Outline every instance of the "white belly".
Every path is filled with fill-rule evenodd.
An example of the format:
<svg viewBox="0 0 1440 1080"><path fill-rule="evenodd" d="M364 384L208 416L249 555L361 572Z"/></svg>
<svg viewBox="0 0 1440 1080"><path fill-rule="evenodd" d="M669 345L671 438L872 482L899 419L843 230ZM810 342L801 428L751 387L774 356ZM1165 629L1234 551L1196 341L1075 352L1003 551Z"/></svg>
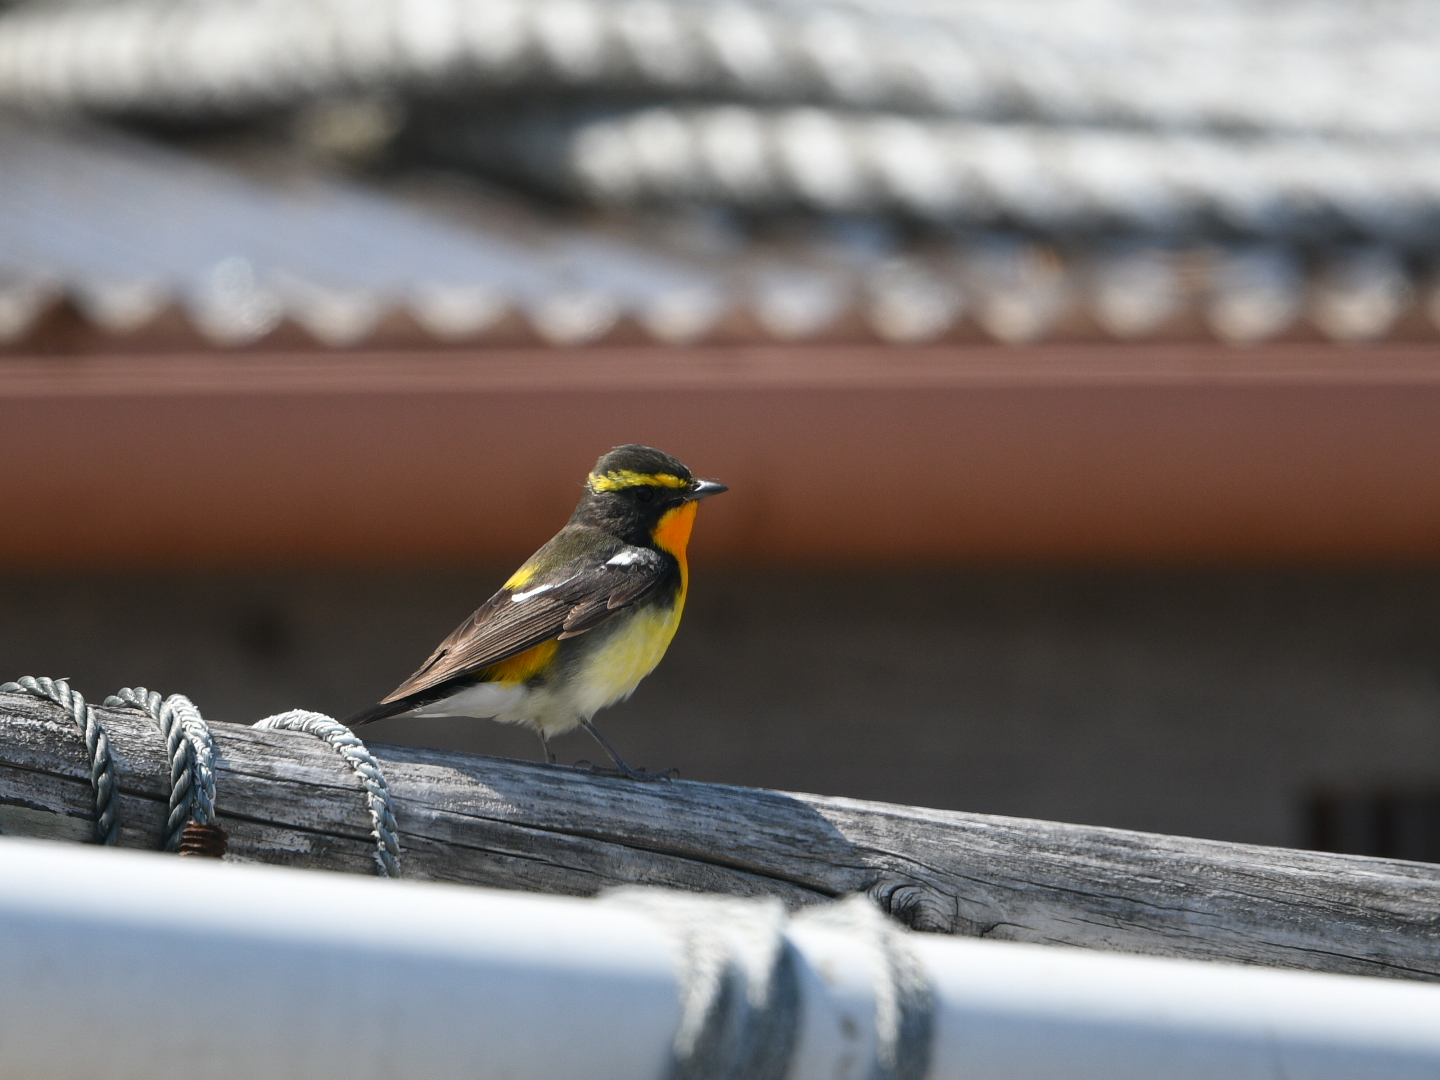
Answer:
<svg viewBox="0 0 1440 1080"><path fill-rule="evenodd" d="M447 717L496 718L522 704L528 694L522 684L479 683L462 689L454 695L413 710L407 715L423 717Z"/></svg>

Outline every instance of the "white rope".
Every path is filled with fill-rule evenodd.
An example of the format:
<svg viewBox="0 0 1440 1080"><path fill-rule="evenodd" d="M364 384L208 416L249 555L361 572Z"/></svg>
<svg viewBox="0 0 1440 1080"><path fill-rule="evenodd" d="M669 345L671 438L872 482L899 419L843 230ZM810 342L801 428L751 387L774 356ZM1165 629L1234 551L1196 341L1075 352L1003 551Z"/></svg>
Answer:
<svg viewBox="0 0 1440 1080"><path fill-rule="evenodd" d="M606 893L606 902L638 910L660 922L674 942L680 959L681 1018L672 1047L669 1080L783 1080L792 1065L800 1019L800 993L795 945L787 938L787 924L811 923L841 932L867 951L874 1007L875 1049L872 1062L856 1062L849 1075L866 1080L923 1080L929 1065L933 1026L933 997L923 967L907 945L906 932L885 917L870 899L862 894L803 912L790 921L780 901L700 896L666 890L628 887Z"/></svg>
<svg viewBox="0 0 1440 1080"><path fill-rule="evenodd" d="M305 710L291 710L260 720L253 726L257 729L299 731L325 740L341 755L363 785L373 826L372 833L376 843L375 860L381 877L399 877L401 851L390 792L379 763L352 731L329 716Z"/></svg>
<svg viewBox="0 0 1440 1080"><path fill-rule="evenodd" d="M197 707L184 695L175 694L163 699L157 692L137 687L125 688L105 700L106 707L135 709L151 716L164 736L170 768L171 788L164 849L171 852L179 849L188 824L215 825L215 750L213 738ZM398 831L390 793L378 761L349 729L326 715L302 710L293 710L260 720L254 727L267 730L294 730L327 740L342 756L365 788L377 849L374 857L381 876L398 877L400 872ZM91 780L95 793L96 813L95 842L114 845L118 835L118 787L108 738L91 705L64 680L26 677L0 685L0 692L24 692L64 707L83 733L91 759Z"/></svg>
<svg viewBox="0 0 1440 1080"><path fill-rule="evenodd" d="M681 1018L673 1041L670 1080L784 1080L793 1053L800 998L793 949L785 937L786 912L779 900L726 899L645 888L621 888L607 894L607 901L640 911L658 920L674 941L680 962L678 975Z"/></svg>
<svg viewBox="0 0 1440 1080"><path fill-rule="evenodd" d="M108 738L94 711L79 692L71 690L68 681L26 676L16 681L0 684L0 691L28 693L35 697L55 703L65 709L82 733L90 759L90 777L95 799L95 843L115 845L118 835L118 788Z"/></svg>
<svg viewBox="0 0 1440 1080"><path fill-rule="evenodd" d="M905 932L882 914L871 899L859 893L839 903L804 910L796 920L835 930L862 944L872 955L872 969L878 973L872 984L875 992L876 1056L868 1080L923 1080L928 1070L934 1025L934 995L921 962L908 947Z"/></svg>
<svg viewBox="0 0 1440 1080"><path fill-rule="evenodd" d="M128 707L142 710L155 721L165 739L171 770L171 788L165 850L178 851L187 822L193 821L200 825L212 825L215 815L214 742L199 711L187 697L178 694L162 699L160 694L142 687L123 689L105 700L106 707Z"/></svg>

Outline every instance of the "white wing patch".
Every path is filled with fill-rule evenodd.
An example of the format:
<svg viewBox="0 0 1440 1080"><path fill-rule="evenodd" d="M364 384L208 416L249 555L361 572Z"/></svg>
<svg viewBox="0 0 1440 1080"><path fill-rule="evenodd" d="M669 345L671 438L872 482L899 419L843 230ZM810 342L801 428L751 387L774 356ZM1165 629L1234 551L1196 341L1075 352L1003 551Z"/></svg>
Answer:
<svg viewBox="0 0 1440 1080"><path fill-rule="evenodd" d="M645 560L649 557L649 553L643 549L634 547L627 547L610 558L605 565L612 566L627 566Z"/></svg>
<svg viewBox="0 0 1440 1080"><path fill-rule="evenodd" d="M571 579L564 579L566 581L554 582L541 585L529 590L514 593L511 598L512 602L520 602L534 596L553 589Z"/></svg>

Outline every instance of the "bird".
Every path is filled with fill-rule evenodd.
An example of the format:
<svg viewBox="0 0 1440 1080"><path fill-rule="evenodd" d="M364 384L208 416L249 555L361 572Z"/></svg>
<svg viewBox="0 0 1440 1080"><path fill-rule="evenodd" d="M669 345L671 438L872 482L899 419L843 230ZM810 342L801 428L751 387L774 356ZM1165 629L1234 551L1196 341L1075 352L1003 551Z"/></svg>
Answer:
<svg viewBox="0 0 1440 1080"><path fill-rule="evenodd" d="M570 521L516 570L505 584L442 642L416 672L380 702L345 719L352 728L390 717L471 717L527 725L538 733L547 764L557 762L548 739L583 726L613 760L614 769L591 766L596 771L643 781L669 777L674 771L651 773L628 766L591 721L597 711L626 699L659 663L679 627L690 582L686 551L699 501L729 490L719 481L696 478L677 458L648 446L627 443L601 456L585 481L584 491Z"/></svg>

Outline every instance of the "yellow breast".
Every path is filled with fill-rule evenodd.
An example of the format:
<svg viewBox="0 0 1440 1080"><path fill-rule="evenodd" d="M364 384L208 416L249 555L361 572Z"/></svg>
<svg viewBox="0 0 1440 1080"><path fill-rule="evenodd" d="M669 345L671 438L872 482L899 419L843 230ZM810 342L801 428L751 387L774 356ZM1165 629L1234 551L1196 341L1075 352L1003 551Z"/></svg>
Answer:
<svg viewBox="0 0 1440 1080"><path fill-rule="evenodd" d="M656 547L672 555L679 563L681 582L672 607L651 606L640 609L599 648L586 666L580 696L584 699L582 708L594 707L591 713L628 697L638 685L662 660L679 626L688 591L688 568L686 550L698 504L689 501L666 513L651 533Z"/></svg>
<svg viewBox="0 0 1440 1080"><path fill-rule="evenodd" d="M581 711L590 714L629 696L643 679L659 664L679 627L684 599L683 592L677 596L673 609L649 608L635 613L589 658L581 675L579 693Z"/></svg>

